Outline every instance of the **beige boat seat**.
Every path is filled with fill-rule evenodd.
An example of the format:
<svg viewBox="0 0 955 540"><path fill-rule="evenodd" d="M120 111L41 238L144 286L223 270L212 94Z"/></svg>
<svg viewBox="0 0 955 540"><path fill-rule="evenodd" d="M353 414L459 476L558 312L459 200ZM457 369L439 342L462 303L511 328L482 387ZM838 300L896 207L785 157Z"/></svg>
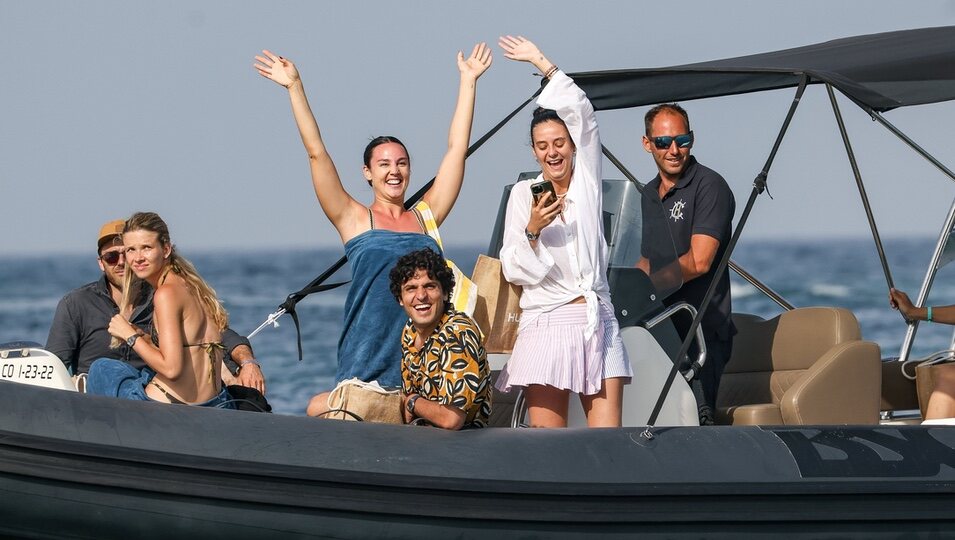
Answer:
<svg viewBox="0 0 955 540"><path fill-rule="evenodd" d="M732 355L721 378L717 399L717 423L739 425L797 425L878 424L881 403L881 353L877 344L862 340L858 321L849 309L830 307L795 308L769 320L746 314L732 314L738 332L734 338Z"/></svg>

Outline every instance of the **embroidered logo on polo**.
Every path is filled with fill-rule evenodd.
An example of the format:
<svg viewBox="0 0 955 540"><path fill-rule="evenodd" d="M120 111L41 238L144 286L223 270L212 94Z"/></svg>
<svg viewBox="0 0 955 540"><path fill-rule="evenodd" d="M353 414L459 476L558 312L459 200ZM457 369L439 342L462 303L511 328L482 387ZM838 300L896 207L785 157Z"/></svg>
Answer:
<svg viewBox="0 0 955 540"><path fill-rule="evenodd" d="M670 218L674 221L682 220L684 218L683 209L686 205L685 201L682 199L675 202L670 210Z"/></svg>

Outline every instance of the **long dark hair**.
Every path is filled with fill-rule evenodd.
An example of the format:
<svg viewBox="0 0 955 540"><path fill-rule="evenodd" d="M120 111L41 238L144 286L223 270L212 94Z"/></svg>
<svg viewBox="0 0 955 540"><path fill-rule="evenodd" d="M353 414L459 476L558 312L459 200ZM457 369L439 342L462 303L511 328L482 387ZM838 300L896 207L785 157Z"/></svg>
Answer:
<svg viewBox="0 0 955 540"><path fill-rule="evenodd" d="M566 128L566 124L564 122L559 116L555 110L538 107L533 112L530 128L530 138L532 146L533 144L533 132L535 127L543 122L554 121L562 125Z"/></svg>
<svg viewBox="0 0 955 540"><path fill-rule="evenodd" d="M370 162L373 150L378 146L389 143L395 143L401 146L405 150L410 162L410 154L405 146L398 138L391 136L379 136L372 139L366 146L363 155L363 162L366 167L370 167Z"/></svg>

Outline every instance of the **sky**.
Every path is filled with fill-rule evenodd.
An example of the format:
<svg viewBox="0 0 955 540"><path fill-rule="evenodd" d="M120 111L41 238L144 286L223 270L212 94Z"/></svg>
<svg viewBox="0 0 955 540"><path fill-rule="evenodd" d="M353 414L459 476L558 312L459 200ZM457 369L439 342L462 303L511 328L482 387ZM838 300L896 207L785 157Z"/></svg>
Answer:
<svg viewBox="0 0 955 540"><path fill-rule="evenodd" d="M8 59L0 79L0 256L92 251L100 224L144 209L158 212L169 224L173 239L182 249L217 251L340 246L340 239L319 208L311 185L306 157L292 119L286 91L253 71L253 57L265 47L296 62L326 142L348 192L367 205L372 198L361 174L361 151L369 139L384 133L401 137L412 154L412 193L432 177L443 154L458 83L455 55L481 41L494 44L494 63L479 81L472 142L530 96L540 83L529 64L506 60L495 43L501 34L525 35L566 72L675 65L800 46L842 37L902 29L955 24L955 2L922 1L916 10L898 1L695 1L672 2L600 1L420 1L396 2L92 1L0 0L0 48ZM815 85L807 92L769 176L770 195L759 198L742 239L853 237L870 234L824 88ZM954 184L845 99L839 100L881 232L887 237L936 236L955 195ZM792 89L768 93L686 102L697 140L693 152L701 162L723 174L736 195L740 211L790 104ZM535 166L528 140L529 107L470 159L460 200L441 230L446 244L486 246L504 186ZM888 112L885 116L950 167L955 165L955 104L937 104ZM602 140L644 182L656 173L653 162L639 145L644 109L599 113ZM622 178L608 163L605 177Z"/></svg>

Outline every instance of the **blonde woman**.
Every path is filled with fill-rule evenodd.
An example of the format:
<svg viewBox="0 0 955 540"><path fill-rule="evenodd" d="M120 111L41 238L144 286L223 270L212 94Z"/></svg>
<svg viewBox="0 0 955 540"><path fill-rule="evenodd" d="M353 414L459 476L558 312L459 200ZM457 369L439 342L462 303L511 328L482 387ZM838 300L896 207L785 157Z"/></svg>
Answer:
<svg viewBox="0 0 955 540"><path fill-rule="evenodd" d="M200 277L191 263L179 255L171 241L167 225L156 213L142 212L132 215L126 222L122 233L127 269L124 282L124 292L119 313L111 319L108 330L113 337L113 347L125 342L143 359L147 367L140 371L123 362L107 359L96 360L89 369L87 393L139 400L231 408L230 397L222 386L220 372L222 355L221 332L228 324L228 315L218 300L215 291ZM127 321L131 303L143 281L154 288L154 306L153 327L148 333Z"/></svg>

